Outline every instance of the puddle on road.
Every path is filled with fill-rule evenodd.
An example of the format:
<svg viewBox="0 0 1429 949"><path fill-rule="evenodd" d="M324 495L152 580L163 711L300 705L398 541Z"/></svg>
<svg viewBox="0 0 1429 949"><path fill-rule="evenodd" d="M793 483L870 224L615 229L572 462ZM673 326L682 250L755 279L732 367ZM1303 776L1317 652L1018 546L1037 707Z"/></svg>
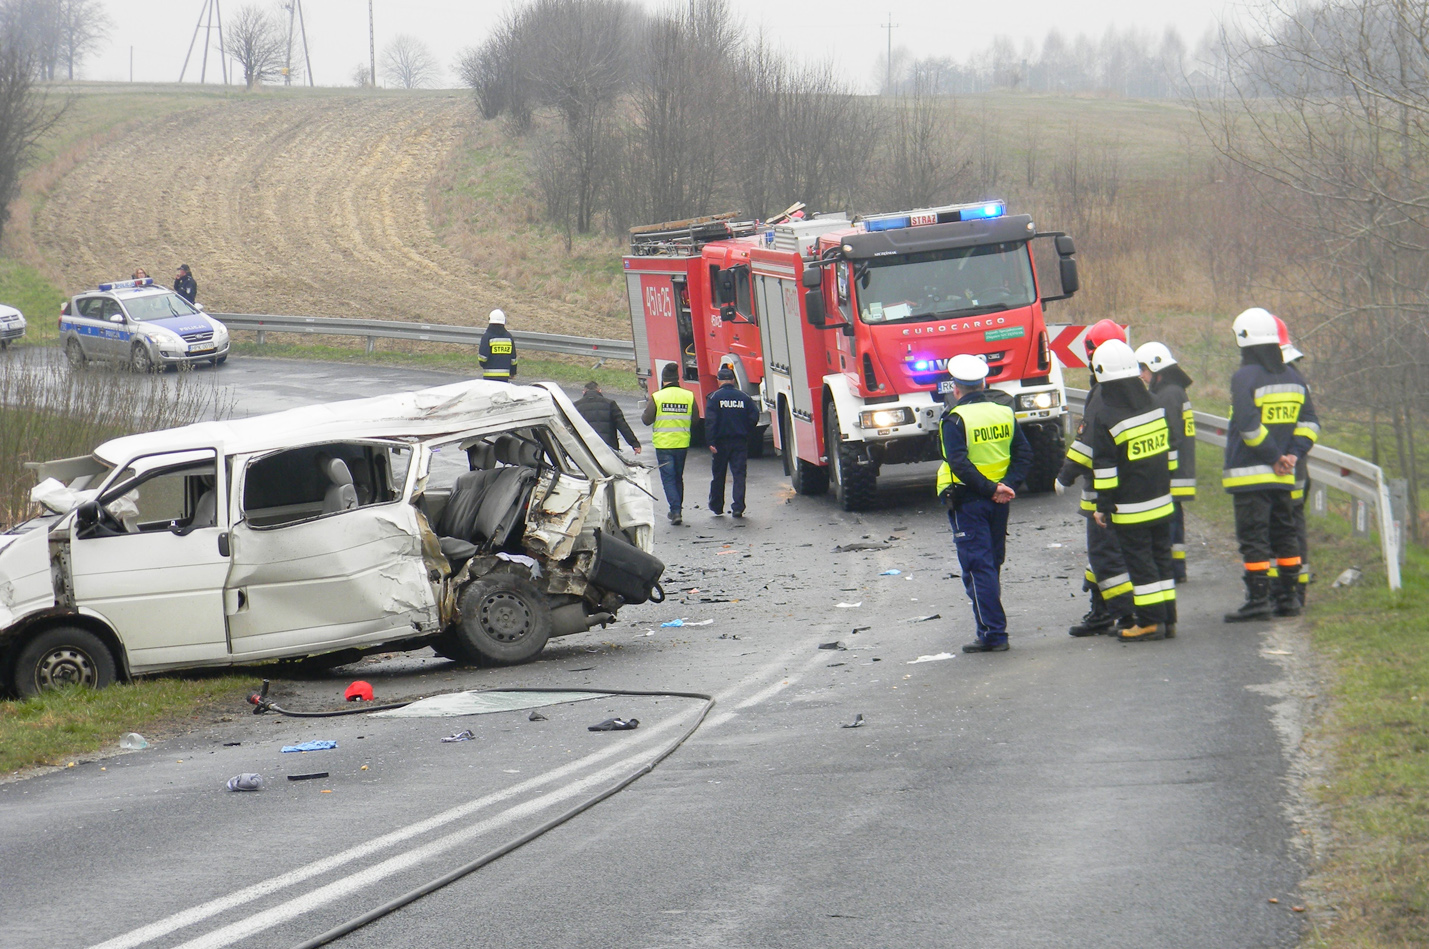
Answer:
<svg viewBox="0 0 1429 949"><path fill-rule="evenodd" d="M413 718L422 717L452 717L522 710L608 697L610 693L579 691L539 693L530 692L469 691L436 696L416 701L402 708L373 713L371 717Z"/></svg>

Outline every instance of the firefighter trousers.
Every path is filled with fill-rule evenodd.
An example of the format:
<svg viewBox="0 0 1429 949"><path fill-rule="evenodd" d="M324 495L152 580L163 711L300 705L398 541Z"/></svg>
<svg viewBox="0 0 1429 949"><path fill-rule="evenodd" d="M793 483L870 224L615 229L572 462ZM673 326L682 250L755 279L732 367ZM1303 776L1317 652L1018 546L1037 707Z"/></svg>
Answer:
<svg viewBox="0 0 1429 949"><path fill-rule="evenodd" d="M1183 504L1180 500L1174 500L1174 513L1171 519L1171 532L1172 554L1174 562L1174 575L1177 582L1184 582L1186 578L1185 514Z"/></svg>
<svg viewBox="0 0 1429 949"><path fill-rule="evenodd" d="M1233 494L1236 535L1246 574L1250 576L1267 576L1273 563L1282 578L1298 577L1301 563L1300 542L1296 527L1296 518L1290 490L1286 488L1242 492Z"/></svg>
<svg viewBox="0 0 1429 949"><path fill-rule="evenodd" d="M1138 625L1164 624L1174 626L1176 622L1176 599L1171 538L1171 518L1167 517L1155 522L1113 525L1131 579L1134 613Z"/></svg>
<svg viewBox="0 0 1429 949"><path fill-rule="evenodd" d="M1117 536L1110 527L1105 528L1098 526L1092 516L1086 515L1086 542L1088 561L1085 576L1084 590L1096 589L1104 602L1107 611L1116 617L1128 616L1133 612L1132 584Z"/></svg>

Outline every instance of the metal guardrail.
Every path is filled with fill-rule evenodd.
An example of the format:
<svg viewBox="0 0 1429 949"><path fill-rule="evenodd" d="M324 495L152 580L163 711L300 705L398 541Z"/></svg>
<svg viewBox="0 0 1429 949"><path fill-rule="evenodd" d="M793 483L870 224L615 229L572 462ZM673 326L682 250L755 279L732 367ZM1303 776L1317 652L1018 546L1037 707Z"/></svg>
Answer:
<svg viewBox="0 0 1429 949"><path fill-rule="evenodd" d="M266 332L274 332L319 335L342 335L367 337L367 352L373 352L376 338L388 338L476 346L485 331L481 328L454 325L363 319L241 314L207 313L233 330L256 331L260 345L265 342ZM598 360L612 359L635 361L634 342L518 331L510 331L519 347L533 351L592 357Z"/></svg>
<svg viewBox="0 0 1429 949"><path fill-rule="evenodd" d="M1390 590L1401 589L1400 558L1403 543L1402 524L1395 517L1388 484L1380 467L1362 459L1322 445L1316 445L1308 457L1309 477L1315 488L1334 488L1348 495L1356 502L1352 515L1352 523L1360 533L1369 533L1369 510L1374 509ZM1220 447L1225 447L1229 419L1196 410L1196 439ZM1086 390L1066 388L1069 411L1080 415L1085 404Z"/></svg>

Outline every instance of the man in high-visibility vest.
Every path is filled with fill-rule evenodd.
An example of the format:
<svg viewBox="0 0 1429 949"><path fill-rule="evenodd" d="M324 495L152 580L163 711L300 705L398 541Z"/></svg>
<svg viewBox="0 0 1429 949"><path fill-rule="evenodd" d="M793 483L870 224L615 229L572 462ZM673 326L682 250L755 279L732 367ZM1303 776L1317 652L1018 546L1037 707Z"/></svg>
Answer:
<svg viewBox="0 0 1429 949"><path fill-rule="evenodd" d="M480 342L478 353L478 361L482 369L483 380L509 382L517 375L517 356L513 339L506 326L506 316L502 310L496 309L490 312L488 326Z"/></svg>
<svg viewBox="0 0 1429 949"><path fill-rule="evenodd" d="M1033 460L1032 448L1016 422L1014 410L990 399L984 387L989 365L982 358L963 353L949 361L949 371L953 379L956 403L946 410L940 422L940 443L944 460L938 472L937 492L947 507L966 592L971 600L976 628L976 640L961 647L965 653L998 652L1009 649L1006 616L1000 598L1000 569L1004 560L1009 504L1017 496L1013 486L1024 480Z"/></svg>
<svg viewBox="0 0 1429 949"><path fill-rule="evenodd" d="M698 418L694 394L679 385L679 369L673 362L665 366L661 374L661 388L651 394L642 413L642 422L653 427L653 442L662 483L669 508L667 519L674 525L681 525L684 487L683 480L685 463L693 425Z"/></svg>

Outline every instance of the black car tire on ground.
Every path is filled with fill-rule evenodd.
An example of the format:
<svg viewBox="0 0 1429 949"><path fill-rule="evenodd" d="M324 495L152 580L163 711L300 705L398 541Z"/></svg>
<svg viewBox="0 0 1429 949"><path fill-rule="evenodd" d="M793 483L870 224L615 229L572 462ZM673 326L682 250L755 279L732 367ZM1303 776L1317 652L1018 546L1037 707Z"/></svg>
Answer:
<svg viewBox="0 0 1429 949"><path fill-rule="evenodd" d="M77 339L72 338L65 344L65 354L69 364L72 369L81 369L85 367L87 363L87 358L84 353L81 345Z"/></svg>
<svg viewBox="0 0 1429 949"><path fill-rule="evenodd" d="M142 374L154 372L156 367L146 347L141 343L136 343L131 348L129 364L132 371Z"/></svg>
<svg viewBox="0 0 1429 949"><path fill-rule="evenodd" d="M116 677L115 659L105 644L96 636L86 630L70 626L56 626L45 630L33 637L17 654L12 673L12 689L21 698L34 697L41 692L70 685L82 685L98 689L112 684Z"/></svg>
<svg viewBox="0 0 1429 949"><path fill-rule="evenodd" d="M547 600L529 579L508 573L492 573L472 582L461 594L459 605L462 620L455 633L463 648L487 665L515 665L533 660L544 648L552 630L552 620Z"/></svg>

